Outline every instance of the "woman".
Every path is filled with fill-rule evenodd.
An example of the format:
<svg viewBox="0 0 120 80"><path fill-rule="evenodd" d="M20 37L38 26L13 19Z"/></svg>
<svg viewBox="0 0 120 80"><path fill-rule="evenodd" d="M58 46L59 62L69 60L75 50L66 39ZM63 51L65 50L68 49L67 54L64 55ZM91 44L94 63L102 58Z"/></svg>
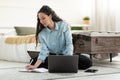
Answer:
<svg viewBox="0 0 120 80"><path fill-rule="evenodd" d="M44 5L38 12L37 17L37 21L36 38L36 42L37 44L39 39L41 45L41 49L39 55L37 59L34 64L33 62L32 64L26 66L27 69L34 69L39 67L43 67L48 68L48 64L47 57L49 54L52 55L73 55L73 48L72 37L70 29L68 24L56 15L56 13L48 6Z"/></svg>
<svg viewBox="0 0 120 80"><path fill-rule="evenodd" d="M58 17L54 11L49 7L47 6L43 6L38 12L37 17L38 17L37 21L38 20L37 24L36 37L37 43L39 38L41 44L41 48L40 53L38 59L34 65L27 65L26 68L29 69L33 69L41 66L42 67L46 67L47 69L47 58L46 58L49 54L50 53L55 54L53 55L57 54L68 55L73 55L73 50L72 37L68 24L62 20L62 19Z"/></svg>

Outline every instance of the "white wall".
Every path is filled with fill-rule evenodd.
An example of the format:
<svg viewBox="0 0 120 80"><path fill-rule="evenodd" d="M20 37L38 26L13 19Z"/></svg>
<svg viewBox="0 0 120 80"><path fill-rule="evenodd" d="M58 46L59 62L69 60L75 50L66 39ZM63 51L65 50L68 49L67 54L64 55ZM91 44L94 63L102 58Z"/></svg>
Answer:
<svg viewBox="0 0 120 80"><path fill-rule="evenodd" d="M81 21L83 16L87 16L87 14L84 14L83 8L83 4L82 4L84 0L0 0L0 27L5 27L22 26L36 26L36 18L37 12L41 7L42 5L46 4L53 8L58 15L65 20L71 24L78 24L83 22Z"/></svg>
<svg viewBox="0 0 120 80"><path fill-rule="evenodd" d="M36 24L36 17L37 9L36 11L37 7L34 5L39 5L37 4L41 2L38 0L33 0L35 1L31 0L32 1L28 0L0 0L0 27L6 27L21 26L35 26Z"/></svg>

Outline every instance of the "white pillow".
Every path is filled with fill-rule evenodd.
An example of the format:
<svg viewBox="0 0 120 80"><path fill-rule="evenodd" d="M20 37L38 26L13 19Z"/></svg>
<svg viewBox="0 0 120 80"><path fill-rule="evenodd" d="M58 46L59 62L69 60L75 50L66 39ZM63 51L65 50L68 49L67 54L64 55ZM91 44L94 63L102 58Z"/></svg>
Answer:
<svg viewBox="0 0 120 80"><path fill-rule="evenodd" d="M16 36L17 34L14 28L9 28L11 29L0 29L0 33L4 36Z"/></svg>

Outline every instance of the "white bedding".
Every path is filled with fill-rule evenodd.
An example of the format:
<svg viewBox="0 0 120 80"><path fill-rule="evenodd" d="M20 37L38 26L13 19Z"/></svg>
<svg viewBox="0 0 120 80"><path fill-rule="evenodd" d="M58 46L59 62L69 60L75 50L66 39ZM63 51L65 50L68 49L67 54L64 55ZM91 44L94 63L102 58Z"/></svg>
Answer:
<svg viewBox="0 0 120 80"><path fill-rule="evenodd" d="M5 39L8 37L1 37L0 40L0 59L5 60L11 61L24 62L28 62L30 59L29 54L28 56L27 50L31 50L34 51L35 50L39 51L39 50L38 46L36 50L35 48L35 43L23 44L9 44L5 43Z"/></svg>
<svg viewBox="0 0 120 80"><path fill-rule="evenodd" d="M9 44L5 43L5 39L11 35L1 35L0 38L0 59L3 60L13 61L20 62L29 62L30 58L27 52L27 50L35 50L39 51L39 47L38 46L36 50L35 47L35 43L23 44ZM13 35L16 36L16 35L17 34Z"/></svg>
<svg viewBox="0 0 120 80"><path fill-rule="evenodd" d="M6 29L7 28L3 29L0 29L0 37L3 36L13 36L17 35L17 34L14 28Z"/></svg>

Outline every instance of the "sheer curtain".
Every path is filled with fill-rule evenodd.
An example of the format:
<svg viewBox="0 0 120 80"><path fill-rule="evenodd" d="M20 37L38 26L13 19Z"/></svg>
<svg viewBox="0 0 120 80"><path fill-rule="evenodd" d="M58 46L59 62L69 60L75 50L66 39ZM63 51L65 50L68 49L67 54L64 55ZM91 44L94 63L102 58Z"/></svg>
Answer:
<svg viewBox="0 0 120 80"><path fill-rule="evenodd" d="M115 16L116 15L115 17L117 18L115 18L116 22L116 31L119 31L120 33L120 1L118 0L115 2L116 12Z"/></svg>
<svg viewBox="0 0 120 80"><path fill-rule="evenodd" d="M92 19L91 17L92 21L91 19L92 30L103 31L115 31L115 10L116 12L115 5L117 4L115 4L117 0L90 0L93 2L92 5L93 9L92 7L92 17L91 15Z"/></svg>

